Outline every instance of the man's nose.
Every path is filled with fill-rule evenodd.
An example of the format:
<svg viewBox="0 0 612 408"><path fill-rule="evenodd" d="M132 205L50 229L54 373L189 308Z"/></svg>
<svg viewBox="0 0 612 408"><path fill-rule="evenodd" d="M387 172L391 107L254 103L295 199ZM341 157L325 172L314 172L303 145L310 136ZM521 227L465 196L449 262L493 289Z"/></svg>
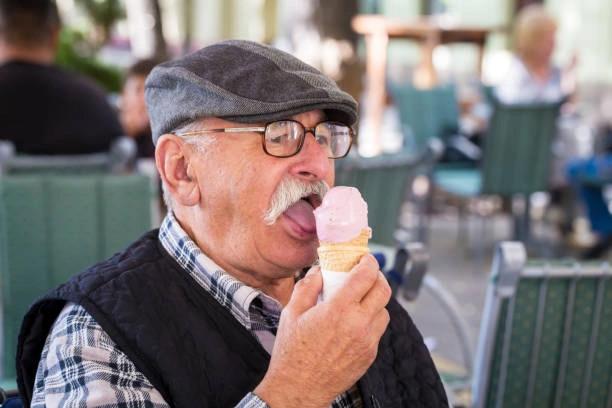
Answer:
<svg viewBox="0 0 612 408"><path fill-rule="evenodd" d="M324 180L329 177L334 162L328 158L328 153L325 147L320 145L317 141L312 130L306 130L305 138L302 149L296 156L299 160L292 168L292 173L296 176L309 181L320 180Z"/></svg>

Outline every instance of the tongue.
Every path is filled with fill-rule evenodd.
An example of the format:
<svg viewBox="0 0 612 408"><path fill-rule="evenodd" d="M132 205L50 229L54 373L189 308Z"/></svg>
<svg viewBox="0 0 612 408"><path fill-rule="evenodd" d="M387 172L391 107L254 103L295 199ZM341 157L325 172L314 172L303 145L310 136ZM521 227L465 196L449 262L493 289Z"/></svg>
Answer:
<svg viewBox="0 0 612 408"><path fill-rule="evenodd" d="M313 207L306 200L300 200L294 204L286 210L284 214L291 219L296 223L304 230L311 233L316 231L315 217L314 219Z"/></svg>

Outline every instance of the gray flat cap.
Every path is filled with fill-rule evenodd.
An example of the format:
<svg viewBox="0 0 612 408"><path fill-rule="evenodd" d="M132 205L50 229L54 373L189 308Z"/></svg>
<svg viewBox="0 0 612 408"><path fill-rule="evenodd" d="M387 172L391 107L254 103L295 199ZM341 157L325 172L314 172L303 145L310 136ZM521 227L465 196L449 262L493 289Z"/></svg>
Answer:
<svg viewBox="0 0 612 408"><path fill-rule="evenodd" d="M250 41L230 40L214 44L184 57L158 65L147 78L145 86L145 96L151 122L154 144L161 135L170 132L193 120L206 117L216 117L240 123L257 123L285 119L293 115L316 109L323 109L329 120L336 120L351 126L357 121L357 102L348 94L340 90L335 82L314 68L289 54L274 48Z"/></svg>

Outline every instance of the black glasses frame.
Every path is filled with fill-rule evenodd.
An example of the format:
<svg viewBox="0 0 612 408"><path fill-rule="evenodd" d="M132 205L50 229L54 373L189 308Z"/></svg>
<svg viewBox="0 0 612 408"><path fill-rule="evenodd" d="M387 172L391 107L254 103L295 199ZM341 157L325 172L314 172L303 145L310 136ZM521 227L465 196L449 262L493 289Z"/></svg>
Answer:
<svg viewBox="0 0 612 408"><path fill-rule="evenodd" d="M331 159L339 159L345 157L349 152L352 146L355 134L354 130L349 126L343 123L334 121L324 121L320 122L311 128L306 128L302 123L290 119L268 122L264 127L249 127L229 128L207 129L176 133L174 134L181 137L195 137L203 134L218 133L260 133L261 135L262 147L265 153L273 157L286 158L297 155L302 149L307 133L311 133L317 141L316 128L323 124L339 125L347 128L349 131L350 142L346 151L342 156L334 157L327 157ZM303 130L302 134L295 152L287 155L281 155L271 154L266 147L266 132L269 126L279 122L292 122L298 124Z"/></svg>

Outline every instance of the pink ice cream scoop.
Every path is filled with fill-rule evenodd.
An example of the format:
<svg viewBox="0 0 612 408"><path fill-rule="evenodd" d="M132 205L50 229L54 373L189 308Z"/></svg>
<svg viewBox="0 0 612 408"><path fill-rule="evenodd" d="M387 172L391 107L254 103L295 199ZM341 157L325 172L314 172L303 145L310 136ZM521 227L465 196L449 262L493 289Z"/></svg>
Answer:
<svg viewBox="0 0 612 408"><path fill-rule="evenodd" d="M363 199L358 189L351 187L339 186L330 189L324 197L321 204L314 212L316 222L317 234L320 241L335 243L349 241L358 236L362 230L368 228L367 209L367 204Z"/></svg>

